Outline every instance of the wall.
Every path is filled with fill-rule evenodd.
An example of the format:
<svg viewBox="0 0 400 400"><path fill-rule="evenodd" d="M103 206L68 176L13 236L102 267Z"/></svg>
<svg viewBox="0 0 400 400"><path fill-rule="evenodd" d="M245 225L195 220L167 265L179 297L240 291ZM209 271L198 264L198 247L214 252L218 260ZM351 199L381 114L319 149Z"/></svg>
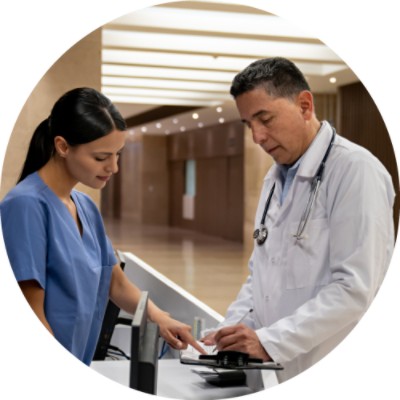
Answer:
<svg viewBox="0 0 400 400"><path fill-rule="evenodd" d="M100 90L101 84L101 31L97 30L81 40L64 54L48 71L39 82L27 100L16 122L8 144L3 166L0 194L1 199L15 185L23 165L30 140L36 126L49 115L52 107L56 100L64 93L73 88L81 86L89 86ZM81 186L78 188L90 194L98 205L100 201L100 192Z"/></svg>
<svg viewBox="0 0 400 400"><path fill-rule="evenodd" d="M109 183L102 191L102 204L101 208L104 218L128 219L133 222L152 225L167 225L169 221L169 181L167 151L167 138L163 136L137 134L129 135L119 163L119 173L113 176Z"/></svg>
<svg viewBox="0 0 400 400"><path fill-rule="evenodd" d="M243 125L239 122L234 122L173 135L168 138L170 170L170 225L177 227L195 230L210 235L241 242L243 238L243 186L244 182L243 167ZM184 219L182 203L185 190L185 161L191 159L196 161L196 193L194 207L194 219Z"/></svg>
<svg viewBox="0 0 400 400"><path fill-rule="evenodd" d="M339 91L339 122L338 129L340 134L371 151L385 166L392 176L396 192L396 197L394 211L395 226L397 231L399 215L399 178L396 160L394 150L387 129L376 105L363 84L359 82L341 87Z"/></svg>

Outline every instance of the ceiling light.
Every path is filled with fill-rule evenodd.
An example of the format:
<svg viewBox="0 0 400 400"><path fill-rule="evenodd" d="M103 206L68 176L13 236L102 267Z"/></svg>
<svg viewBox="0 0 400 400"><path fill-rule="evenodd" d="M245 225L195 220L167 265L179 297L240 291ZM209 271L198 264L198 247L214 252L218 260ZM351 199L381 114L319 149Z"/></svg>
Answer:
<svg viewBox="0 0 400 400"><path fill-rule="evenodd" d="M170 79L215 82L222 82L231 83L235 74L234 72L199 70L192 69L172 68L150 67L148 66L144 67L140 66L122 65L102 64L102 75L133 77L140 78Z"/></svg>
<svg viewBox="0 0 400 400"><path fill-rule="evenodd" d="M223 124L225 121L225 119L224 118L220 118L218 119L219 123Z"/></svg>
<svg viewBox="0 0 400 400"><path fill-rule="evenodd" d="M195 120L199 118L199 114L197 113L193 113L192 116L193 120L194 118Z"/></svg>
<svg viewBox="0 0 400 400"><path fill-rule="evenodd" d="M314 38L307 33L302 31L284 19L274 15L246 13L216 11L208 10L196 10L196 14L199 18L193 18L193 11L179 8L158 6L144 9L133 12L119 18L111 23L114 25L126 26L139 29L145 27L151 27L160 30L160 29L187 30L201 32L206 32L211 31L220 33L237 34L237 26L241 26L241 33L254 36L258 35L262 37L269 36L275 36L282 37L293 36L299 38ZM242 24L245 17L246 24ZM207 20L207 24L203 23Z"/></svg>
<svg viewBox="0 0 400 400"><path fill-rule="evenodd" d="M329 82L333 84L336 83L337 79L334 77L330 77Z"/></svg>
<svg viewBox="0 0 400 400"><path fill-rule="evenodd" d="M108 87L123 87L142 88L165 89L170 89L192 91L203 91L220 92L228 94L230 86L228 83L183 80L167 79L163 80L156 77L148 78L140 78L117 76L108 76L103 75L101 81L103 88Z"/></svg>
<svg viewBox="0 0 400 400"><path fill-rule="evenodd" d="M147 97L170 98L196 100L218 100L223 101L229 99L228 94L220 93L192 92L181 90L167 90L143 88L113 87L103 87L103 91L110 95L134 96Z"/></svg>
<svg viewBox="0 0 400 400"><path fill-rule="evenodd" d="M156 128L159 129L162 127L162 124L158 122L157 124L156 122Z"/></svg>
<svg viewBox="0 0 400 400"><path fill-rule="evenodd" d="M222 107L217 107L216 110L219 114L220 113L223 111Z"/></svg>
<svg viewBox="0 0 400 400"><path fill-rule="evenodd" d="M176 124L180 121L176 118L173 118L172 122L175 124Z"/></svg>
<svg viewBox="0 0 400 400"><path fill-rule="evenodd" d="M300 59L312 61L316 59L323 60L330 62L340 62L341 60L332 50L323 44L318 43L286 42L278 41L270 39L265 40L255 39L212 36L182 35L178 33L162 33L146 32L135 30L130 31L114 29L102 29L102 42L104 47L110 47L126 49L149 50L175 52L190 52L200 54L220 54L222 47L226 56L243 56L260 58L267 54L271 54L292 59Z"/></svg>
<svg viewBox="0 0 400 400"><path fill-rule="evenodd" d="M145 126L144 125L141 129L141 130L143 133L147 132L147 127Z"/></svg>
<svg viewBox="0 0 400 400"><path fill-rule="evenodd" d="M182 132L186 131L186 127L185 126L181 126L180 129L181 133Z"/></svg>
<svg viewBox="0 0 400 400"><path fill-rule="evenodd" d="M199 128L201 128L205 125L201 122L199 122L198 125Z"/></svg>

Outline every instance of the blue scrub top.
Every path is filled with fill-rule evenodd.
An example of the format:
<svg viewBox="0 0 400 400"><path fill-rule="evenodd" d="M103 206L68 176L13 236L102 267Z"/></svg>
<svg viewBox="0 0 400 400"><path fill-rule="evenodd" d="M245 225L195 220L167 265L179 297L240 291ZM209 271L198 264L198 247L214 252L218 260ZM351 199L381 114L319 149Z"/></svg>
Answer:
<svg viewBox="0 0 400 400"><path fill-rule="evenodd" d="M102 219L97 207L87 195L74 190L71 195L76 207L82 226L82 235L67 208L55 194L43 181L37 173L33 173L12 189L0 204L1 219L4 239L9 259L17 281L36 280L45 291L45 314L57 340L80 360L89 365L93 358L109 294L112 269L117 262L110 242L106 235Z"/></svg>

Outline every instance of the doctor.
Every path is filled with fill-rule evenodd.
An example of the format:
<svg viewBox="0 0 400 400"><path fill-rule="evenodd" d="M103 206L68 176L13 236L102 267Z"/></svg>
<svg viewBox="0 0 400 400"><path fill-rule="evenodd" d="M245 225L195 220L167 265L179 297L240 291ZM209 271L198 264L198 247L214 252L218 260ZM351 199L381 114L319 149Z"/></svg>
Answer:
<svg viewBox="0 0 400 400"><path fill-rule="evenodd" d="M206 344L216 344L218 350L235 350L249 353L266 361L271 359L282 364L285 369L277 374L279 381L283 382L310 367L336 346L352 329L364 314L380 287L390 260L394 243L393 213L394 191L391 178L381 163L365 149L336 134L335 129L326 121L320 122L315 115L313 96L303 75L292 62L280 57L255 61L233 79L231 90L243 123L251 129L254 141L276 161L265 178L255 219L254 248L249 264L250 272L236 299L231 305L219 330L211 333L202 339Z"/></svg>

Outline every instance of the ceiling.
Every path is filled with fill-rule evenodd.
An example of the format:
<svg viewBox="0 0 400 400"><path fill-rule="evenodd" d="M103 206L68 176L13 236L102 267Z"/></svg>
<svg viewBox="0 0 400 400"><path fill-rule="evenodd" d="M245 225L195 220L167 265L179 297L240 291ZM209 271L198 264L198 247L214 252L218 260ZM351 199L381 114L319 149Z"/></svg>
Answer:
<svg viewBox="0 0 400 400"><path fill-rule="evenodd" d="M130 133L161 134L170 134L227 122L239 118L229 92L230 84L235 74L256 59L274 56L290 58L302 70L315 93L334 93L338 86L357 81L357 77L336 54L316 38L294 26L281 18L257 9L217 0L196 1L169 3L140 10L124 16L105 25L102 30L102 90L117 106L132 128Z"/></svg>

